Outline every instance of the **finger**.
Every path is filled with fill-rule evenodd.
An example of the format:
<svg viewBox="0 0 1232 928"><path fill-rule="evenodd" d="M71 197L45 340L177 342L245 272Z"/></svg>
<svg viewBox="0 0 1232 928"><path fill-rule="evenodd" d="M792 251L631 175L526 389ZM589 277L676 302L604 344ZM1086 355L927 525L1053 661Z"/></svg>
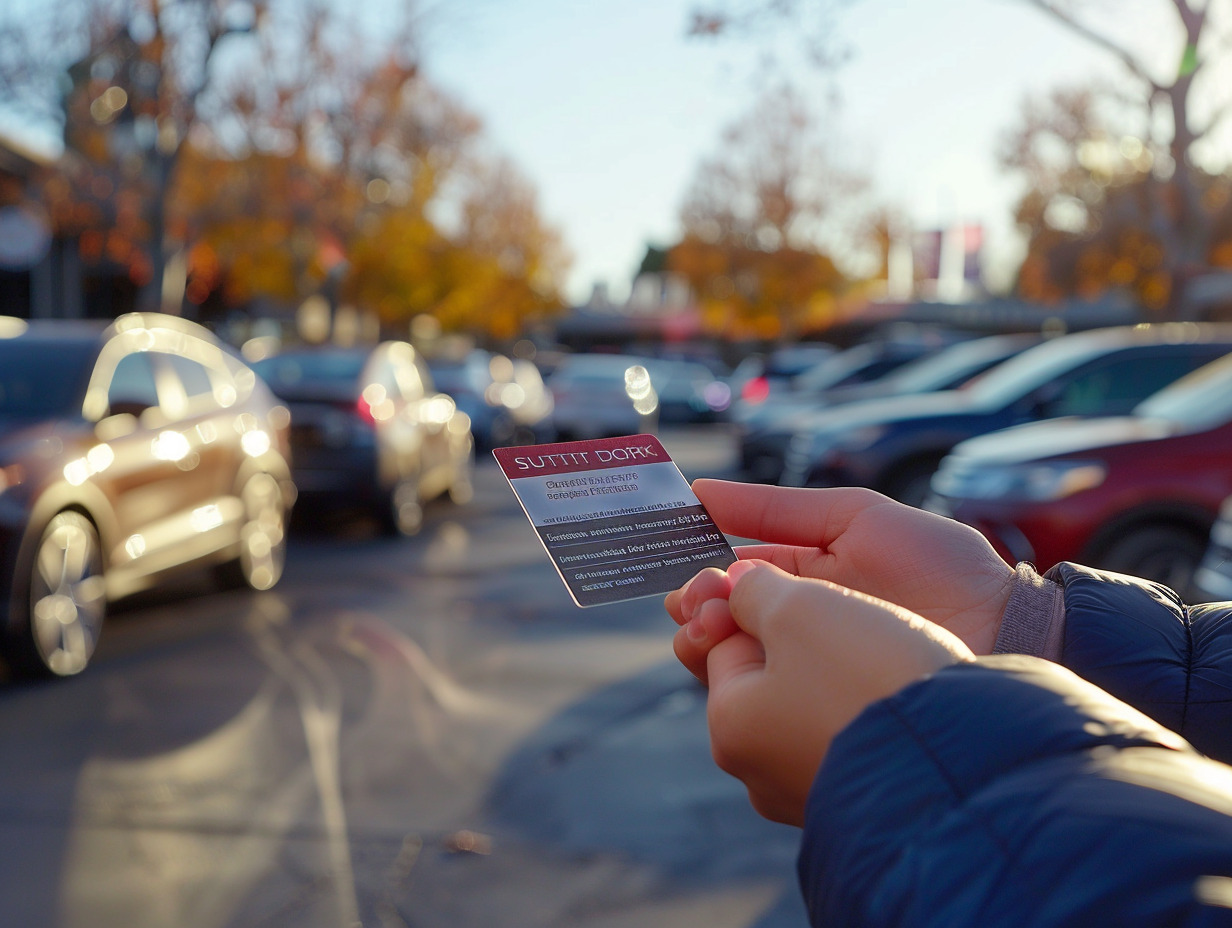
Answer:
<svg viewBox="0 0 1232 928"><path fill-rule="evenodd" d="M673 640L673 648L677 657L688 669L705 682L704 671L707 654L711 648L739 630L731 614L726 599L716 598L702 603L697 609L692 619L685 623Z"/></svg>
<svg viewBox="0 0 1232 928"><path fill-rule="evenodd" d="M686 620L681 613L680 608L680 601L683 588L669 592L665 597L664 602L664 608L675 622L679 625L683 625Z"/></svg>
<svg viewBox="0 0 1232 928"><path fill-rule="evenodd" d="M745 675L763 671L765 667L765 652L760 642L752 636L738 631L709 650L706 661L706 672L712 692L723 689Z"/></svg>
<svg viewBox="0 0 1232 928"><path fill-rule="evenodd" d="M678 661L695 677L704 685L708 684L708 676L706 670L706 663L709 650L698 646L695 641L689 638L685 628L681 626L674 635L672 644L674 653Z"/></svg>
<svg viewBox="0 0 1232 928"><path fill-rule="evenodd" d="M759 560L770 563L788 573L799 576L811 576L819 559L823 555L815 545L801 546L767 543L736 546L732 549L740 561Z"/></svg>
<svg viewBox="0 0 1232 928"><path fill-rule="evenodd" d="M681 616L687 621L695 616L699 607L709 600L720 598L725 599L730 593L732 582L725 571L715 568L705 568L693 577L681 590L680 607Z"/></svg>
<svg viewBox="0 0 1232 928"><path fill-rule="evenodd" d="M767 562L759 560L742 560L731 566L728 573L732 575L732 588L727 601L732 620L741 631L760 639L764 621L783 608L783 599L801 591L800 579Z"/></svg>
<svg viewBox="0 0 1232 928"><path fill-rule="evenodd" d="M728 534L777 544L824 547L843 533L856 515L871 506L889 500L866 488L791 488L700 478L692 483L694 492L722 531Z"/></svg>
<svg viewBox="0 0 1232 928"><path fill-rule="evenodd" d="M711 599L701 604L692 620L686 626L686 634L700 645L710 648L739 630L731 613L730 607L726 599Z"/></svg>

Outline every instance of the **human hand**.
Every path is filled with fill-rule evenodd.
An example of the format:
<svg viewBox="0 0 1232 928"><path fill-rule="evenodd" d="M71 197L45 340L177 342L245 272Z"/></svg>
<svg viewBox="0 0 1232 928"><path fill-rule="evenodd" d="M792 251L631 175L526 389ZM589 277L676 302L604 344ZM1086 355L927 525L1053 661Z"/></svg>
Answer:
<svg viewBox="0 0 1232 928"><path fill-rule="evenodd" d="M726 573L729 592L699 605L697 615L725 615L734 629L708 649L706 662L709 681L707 712L713 755L719 767L745 783L754 808L767 819L802 826L807 794L834 737L870 704L943 667L974 656L957 637L905 609L825 581L796 578L771 565L748 559L732 565Z"/></svg>
<svg viewBox="0 0 1232 928"><path fill-rule="evenodd" d="M976 654L991 653L1011 590L1013 572L976 528L902 504L870 490L859 488L801 489L702 479L693 482L694 491L723 532L768 543L737 548L737 557L764 560L795 576L821 579L900 605L957 635ZM664 601L668 611L680 626L696 615L701 604L726 595L729 582L722 571L706 569ZM683 664L705 681L705 648L733 628L717 606L711 606L705 619L689 632L703 636L677 635L676 651Z"/></svg>

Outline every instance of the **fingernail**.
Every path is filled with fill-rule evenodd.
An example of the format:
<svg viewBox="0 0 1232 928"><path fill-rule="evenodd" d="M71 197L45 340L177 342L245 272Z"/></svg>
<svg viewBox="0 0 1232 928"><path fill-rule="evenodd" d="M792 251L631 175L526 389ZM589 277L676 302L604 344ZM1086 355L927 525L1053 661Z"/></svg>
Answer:
<svg viewBox="0 0 1232 928"><path fill-rule="evenodd" d="M686 634L689 639L695 642L702 642L706 637L706 631L700 619L691 619L685 627Z"/></svg>
<svg viewBox="0 0 1232 928"><path fill-rule="evenodd" d="M726 572L729 578L733 583L738 580L745 574L754 569L758 565L753 561L739 560L728 567Z"/></svg>

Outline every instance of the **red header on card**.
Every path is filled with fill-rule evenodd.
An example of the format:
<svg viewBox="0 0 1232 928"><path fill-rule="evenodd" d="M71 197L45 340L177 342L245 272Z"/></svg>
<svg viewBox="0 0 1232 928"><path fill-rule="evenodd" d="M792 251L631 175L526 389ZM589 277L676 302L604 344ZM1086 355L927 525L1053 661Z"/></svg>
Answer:
<svg viewBox="0 0 1232 928"><path fill-rule="evenodd" d="M542 476L655 463L668 463L672 460L657 438L652 435L635 435L612 438L494 449L492 453L509 479L537 476Z"/></svg>

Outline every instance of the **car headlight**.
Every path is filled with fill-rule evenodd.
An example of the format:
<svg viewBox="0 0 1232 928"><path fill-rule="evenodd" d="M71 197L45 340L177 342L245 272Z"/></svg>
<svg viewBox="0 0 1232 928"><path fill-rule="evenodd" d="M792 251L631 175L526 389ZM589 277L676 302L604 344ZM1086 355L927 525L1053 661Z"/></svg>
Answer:
<svg viewBox="0 0 1232 928"><path fill-rule="evenodd" d="M970 469L944 468L933 477L933 489L943 496L954 498L979 499L1007 499L1043 502L1063 499L1079 492L1099 486L1107 477L1107 468L1103 463L1082 461L1053 461L1016 465L975 467Z"/></svg>

